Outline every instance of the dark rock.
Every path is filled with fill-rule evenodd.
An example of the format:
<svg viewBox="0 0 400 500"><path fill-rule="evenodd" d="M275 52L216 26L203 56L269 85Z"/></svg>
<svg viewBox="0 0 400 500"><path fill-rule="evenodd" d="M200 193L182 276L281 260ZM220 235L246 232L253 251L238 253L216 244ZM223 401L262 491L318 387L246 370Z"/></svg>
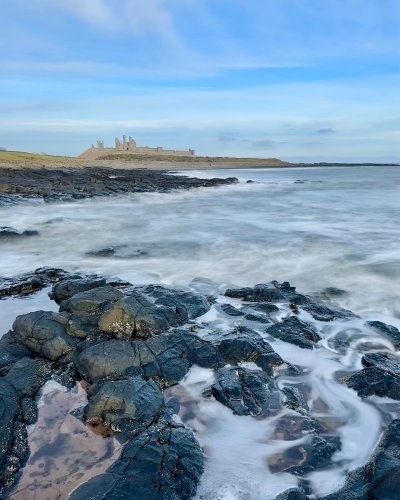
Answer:
<svg viewBox="0 0 400 500"><path fill-rule="evenodd" d="M270 335L286 342L288 342L303 348L307 348L312 349L316 343L321 339L317 332L309 325L294 316L286 317L281 323L274 324L265 331Z"/></svg>
<svg viewBox="0 0 400 500"><path fill-rule="evenodd" d="M45 283L38 277L35 276L27 278L23 277L22 279L0 279L0 297L5 297L15 295L25 295L33 293L45 287Z"/></svg>
<svg viewBox="0 0 400 500"><path fill-rule="evenodd" d="M27 396L31 397L36 394L36 393L51 376L51 370L48 364L42 360L26 358L23 358L14 364L7 374L3 379L5 381L12 386L21 398Z"/></svg>
<svg viewBox="0 0 400 500"><path fill-rule="evenodd" d="M340 448L338 439L328 439L318 436L310 436L305 442L292 448L286 449L281 455L282 463L276 463L270 467L272 472L287 472L299 475L304 475L316 470L326 468L331 465L332 455Z"/></svg>
<svg viewBox="0 0 400 500"><path fill-rule="evenodd" d="M299 489L295 488L291 488L283 492L276 497L275 496L275 500L307 500L311 498L306 495Z"/></svg>
<svg viewBox="0 0 400 500"><path fill-rule="evenodd" d="M390 340L393 344L396 349L400 349L400 332L395 326L389 325L379 321L367 321L367 325L382 334Z"/></svg>
<svg viewBox="0 0 400 500"><path fill-rule="evenodd" d="M8 460L10 456L10 452L13 446L15 438L14 429L19 410L19 400L18 395L14 388L8 383L4 379L0 379L0 491L1 493L1 488L9 484L11 476L13 472L8 469Z"/></svg>
<svg viewBox="0 0 400 500"><path fill-rule="evenodd" d="M382 436L380 441L376 449L368 463L364 466L353 471L349 474L343 487L338 491L332 494L323 497L323 500L357 500L361 499L382 500L393 500L398 497L398 493L400 490L400 419L392 421Z"/></svg>
<svg viewBox="0 0 400 500"><path fill-rule="evenodd" d="M92 289L106 286L106 281L104 278L90 277L85 278L71 279L64 280L57 283L53 286L51 297L60 305L61 302L70 298L78 293L84 292Z"/></svg>
<svg viewBox="0 0 400 500"><path fill-rule="evenodd" d="M396 400L400 400L400 361L397 356L389 352L385 353L378 352L364 355L362 359L362 363L366 368L345 379L348 386L356 390L359 396L364 397L375 395L383 397L386 396Z"/></svg>
<svg viewBox="0 0 400 500"><path fill-rule="evenodd" d="M31 350L16 339L12 332L8 332L8 333L2 336L0 340L0 374L4 375L15 362L22 358L31 354Z"/></svg>
<svg viewBox="0 0 400 500"><path fill-rule="evenodd" d="M81 321L88 324L97 325L100 316L108 306L109 308L111 303L113 303L124 297L123 293L109 285L101 287L90 289L86 291L75 294L70 298L62 302L60 306L60 311L66 311L76 316Z"/></svg>
<svg viewBox="0 0 400 500"><path fill-rule="evenodd" d="M22 399L21 404L21 410L22 418L25 423L29 425L33 424L37 421L38 413L36 402L32 399L28 397L26 397Z"/></svg>
<svg viewBox="0 0 400 500"><path fill-rule="evenodd" d="M271 321L269 319L264 316L259 315L255 314L249 313L245 315L244 318L249 321L257 322L265 324L266 323L271 323Z"/></svg>
<svg viewBox="0 0 400 500"><path fill-rule="evenodd" d="M181 310L182 308L186 309L186 313L189 319L193 319L206 313L210 308L210 304L205 297L189 291L170 289L161 286L151 285L141 289L141 292L151 297L155 300L155 304L162 305L172 308L176 308L177 312L183 316L185 315Z"/></svg>
<svg viewBox="0 0 400 500"><path fill-rule="evenodd" d="M244 314L242 311L236 308L230 304L221 304L220 307L222 311L226 314L230 316L243 316Z"/></svg>
<svg viewBox="0 0 400 500"><path fill-rule="evenodd" d="M276 305L269 303L256 303L251 305L251 308L256 310L257 312L261 312L266 314L269 315L279 311L279 309Z"/></svg>
<svg viewBox="0 0 400 500"><path fill-rule="evenodd" d="M170 422L161 421L157 424L151 426L126 444L119 459L110 467L106 473L96 476L76 489L70 496L71 500L103 499L112 500L123 498L128 498L132 500L181 499L188 499L194 496L198 482L203 471L203 454L191 430Z"/></svg>
<svg viewBox="0 0 400 500"><path fill-rule="evenodd" d="M116 248L112 246L108 247L107 247L97 250L95 250L87 252L86 253L87 256L98 257L109 257L114 255L116 251Z"/></svg>
<svg viewBox="0 0 400 500"><path fill-rule="evenodd" d="M2 226L4 227L0 227L0 240L7 239L15 239L24 237L35 236L39 234L39 232L35 230L26 230L22 232L19 232L13 228Z"/></svg>
<svg viewBox="0 0 400 500"><path fill-rule="evenodd" d="M294 386L288 386L281 389L286 398L284 404L286 407L295 411L302 414L307 414L308 410L308 406L306 398L304 394L300 391L298 387Z"/></svg>
<svg viewBox="0 0 400 500"><path fill-rule="evenodd" d="M141 424L149 425L157 417L160 412L164 402L162 392L159 385L153 381L147 381L141 377L137 376L129 378L113 381L109 381L103 384L97 392L90 397L88 405L85 412L85 418L88 423L97 424L102 423L110 427L115 431L124 430L129 427L132 421L137 421Z"/></svg>
<svg viewBox="0 0 400 500"><path fill-rule="evenodd" d="M324 305L319 304L310 300L310 301L301 305L301 308L309 313L313 318L317 320L326 322L333 321L337 319L341 319L350 318L355 316L352 312L344 309L332 309Z"/></svg>
<svg viewBox="0 0 400 500"><path fill-rule="evenodd" d="M245 327L240 327L228 332L215 332L209 336L209 340L217 347L220 354L225 363L236 364L245 361L250 361L254 362L269 374L272 374L272 367L283 363L279 355L275 352L269 344L263 340L261 336L256 332Z"/></svg>
<svg viewBox="0 0 400 500"><path fill-rule="evenodd" d="M259 284L252 288L249 287L236 289L227 289L224 296L241 299L248 302L263 302L286 301L292 301L294 297L300 296L296 292L296 287L291 287L289 282L284 282L281 284L276 281L273 281L265 284Z"/></svg>
<svg viewBox="0 0 400 500"><path fill-rule="evenodd" d="M106 309L99 319L98 325L101 331L113 334L118 338L129 339L135 336L147 338L169 328L169 327L182 325L188 321L187 310L183 307L179 308L175 306L160 305L147 299L145 295L134 291L130 296L120 299Z"/></svg>
<svg viewBox="0 0 400 500"><path fill-rule="evenodd" d="M259 415L268 399L270 392L267 386L267 380L265 374L240 367L234 367L230 368L221 368L216 372L215 377L216 381L211 387L211 393L218 401L232 410L234 414L241 415Z"/></svg>
<svg viewBox="0 0 400 500"><path fill-rule="evenodd" d="M13 328L15 338L24 345L33 351L41 355L45 358L53 361L70 352L74 349L74 339L68 336L65 325L67 318L62 314L46 311L38 311L19 316L14 320Z"/></svg>

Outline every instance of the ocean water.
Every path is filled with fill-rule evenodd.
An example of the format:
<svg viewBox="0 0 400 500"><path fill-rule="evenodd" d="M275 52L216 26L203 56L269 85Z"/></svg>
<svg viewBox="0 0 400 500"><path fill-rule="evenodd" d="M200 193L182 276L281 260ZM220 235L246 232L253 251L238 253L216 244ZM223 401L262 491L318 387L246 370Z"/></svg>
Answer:
<svg viewBox="0 0 400 500"><path fill-rule="evenodd" d="M0 243L0 275L8 276L46 266L118 276L136 284L155 283L189 288L219 295L218 302L231 301L221 294L227 286L249 286L273 280L289 281L303 293L317 293L328 287L341 288L345 293L335 298L336 304L352 310L359 318L322 324L303 312L301 318L313 323L323 339L316 350L309 351L269 338L262 324L247 325L259 331L285 360L305 368L306 374L293 380L282 375L278 377L280 387L300 383L308 390L310 414L322 422L330 422L333 434L340 438L342 445L328 469L309 474L306 478L313 493L319 496L338 489L348 471L366 463L386 424L399 413L398 403L381 397L364 401L338 380L337 372L351 373L361 368L361 357L364 352L378 348L394 351L391 343L366 327L365 320L379 320L400 327L400 167L370 167L227 170L190 172L185 175L239 177L236 185L163 194L151 193L51 204L32 202L0 209L0 226L11 226L19 230L36 229L40 236ZM194 430L207 455L206 469L199 488L198 498L220 500L264 500L299 482L293 474L271 471L272 464L294 445L301 445L303 437L289 441L276 438L275 429L291 410L263 419L237 416L214 400L201 398L202 391L214 380L212 371L193 367L185 379L170 392L195 409L194 416L180 418ZM46 290L29 298L0 300L0 336L9 329L15 316L36 309L54 309L55 305L48 299ZM206 316L198 319L199 328L231 328L234 321L219 311L217 303ZM115 251L113 256L95 257L89 253L113 246ZM280 318L289 313L285 305L280 304ZM335 338L348 339L340 349L336 345Z"/></svg>

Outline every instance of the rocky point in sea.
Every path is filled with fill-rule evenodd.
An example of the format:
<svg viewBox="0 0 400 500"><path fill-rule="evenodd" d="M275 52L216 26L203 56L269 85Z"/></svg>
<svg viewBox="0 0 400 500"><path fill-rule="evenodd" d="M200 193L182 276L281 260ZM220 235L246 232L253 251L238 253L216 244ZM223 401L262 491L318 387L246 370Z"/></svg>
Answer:
<svg viewBox="0 0 400 500"><path fill-rule="evenodd" d="M60 269L41 268L34 272L0 281L0 297L31 294L45 287L52 287L50 297L60 306L58 311L33 311L16 317L11 330L0 339L0 483L2 499L12 496L30 452L27 427L35 425L38 412L37 401L41 388L51 379L70 389L80 382L87 392L87 405L75 415L88 425L100 425L110 430L122 445L121 453L105 471L92 477L68 493L70 499L188 499L194 497L205 467L207 457L194 432L178 416L180 404L178 398L168 397L168 389L180 383L194 365L214 372L213 382L203 393L203 398L212 398L240 418L251 417L261 419L287 408L276 424L275 435L295 441L285 456L268 465L273 472L290 472L299 478L299 487L284 491L276 499L297 500L311 498L305 474L332 466L332 456L341 449L342 442L309 413L306 396L296 384L283 388L278 381L279 373L285 372L295 379L303 375L301 368L285 361L273 348L273 340L296 346L305 352L317 350L322 338L309 318L324 324L337 319L344 320L355 317L352 313L301 294L287 282L279 283L275 281L250 287L225 290L226 302L216 302L216 298L184 289L173 289L158 285L136 286L121 280L77 273L72 274ZM376 449L367 464L350 472L341 489L325 499L394 499L400 489L400 421L394 419L387 425ZM342 383L354 388L362 397L377 396L400 400L400 366L397 356L383 348L362 357L362 370L342 377ZM212 307L220 309L232 326L223 329L207 328L200 334L201 326L196 319L207 314ZM368 327L373 328L398 347L399 332L395 327L373 321ZM261 325L262 331L251 328L252 324ZM278 315L283 303L285 316Z"/></svg>

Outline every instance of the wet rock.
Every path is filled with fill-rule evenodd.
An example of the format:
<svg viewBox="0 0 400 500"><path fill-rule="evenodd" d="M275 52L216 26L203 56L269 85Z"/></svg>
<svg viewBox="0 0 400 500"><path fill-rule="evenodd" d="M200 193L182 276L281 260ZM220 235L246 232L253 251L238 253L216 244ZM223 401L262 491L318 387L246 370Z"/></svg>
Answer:
<svg viewBox="0 0 400 500"><path fill-rule="evenodd" d="M294 386L287 386L282 389L283 394L285 395L285 399L284 404L287 408L291 409L301 414L307 414L308 410L308 406L306 398L304 394L300 391L298 387Z"/></svg>
<svg viewBox="0 0 400 500"><path fill-rule="evenodd" d="M357 500L361 499L382 500L392 500L398 497L398 493L400 490L400 420L396 419L391 422L382 437L376 449L371 458L366 465L353 471L349 474L343 487L338 491L330 495L323 497L323 500Z"/></svg>
<svg viewBox="0 0 400 500"><path fill-rule="evenodd" d="M319 304L310 300L310 301L301 305L301 308L309 313L315 320L327 322L332 321L339 319L343 319L347 318L356 317L352 312L344 309L332 309L324 305Z"/></svg>
<svg viewBox="0 0 400 500"><path fill-rule="evenodd" d="M291 488L283 492L276 497L275 496L275 500L307 500L311 498L306 495L299 489L295 488Z"/></svg>
<svg viewBox="0 0 400 500"><path fill-rule="evenodd" d="M142 293L146 294L155 300L155 304L162 305L172 308L176 308L180 315L184 315L182 308L186 309L186 313L189 319L193 319L206 313L210 308L210 304L204 296L196 294L192 292L180 290L170 289L161 286L151 285L141 289Z"/></svg>
<svg viewBox="0 0 400 500"><path fill-rule="evenodd" d="M383 397L386 396L396 400L400 400L400 359L394 354L387 352L378 352L364 355L362 359L362 363L365 368L351 376L345 379L348 386L356 390L359 396L364 397L375 395Z"/></svg>
<svg viewBox="0 0 400 500"><path fill-rule="evenodd" d="M211 387L211 393L218 401L232 410L234 414L241 415L259 415L268 399L270 392L267 386L267 380L265 374L240 367L233 367L231 368L220 368L215 375L215 382Z"/></svg>
<svg viewBox="0 0 400 500"><path fill-rule="evenodd" d="M378 321L367 321L367 325L382 334L390 340L393 344L396 349L400 349L400 331L396 327L392 325L388 325L382 322Z"/></svg>
<svg viewBox="0 0 400 500"><path fill-rule="evenodd" d="M270 466L271 472L288 472L297 475L304 475L316 470L330 467L333 454L340 449L340 443L339 439L332 438L328 439L318 436L310 436L306 441L299 445L286 450L280 455L280 459Z"/></svg>
<svg viewBox="0 0 400 500"><path fill-rule="evenodd" d="M29 425L33 424L37 421L38 413L36 402L32 399L28 397L26 397L22 399L21 404L21 413L22 419L25 423Z"/></svg>
<svg viewBox="0 0 400 500"><path fill-rule="evenodd" d="M217 347L220 354L225 363L236 364L245 361L250 361L254 362L270 375L272 371L273 366L277 366L283 362L279 355L275 352L269 344L263 340L261 336L256 332L246 327L240 327L228 332L215 332L209 335L209 340Z"/></svg>
<svg viewBox="0 0 400 500"><path fill-rule="evenodd" d="M221 304L220 307L222 311L226 314L230 316L243 316L244 314L242 311L236 308L230 304Z"/></svg>
<svg viewBox="0 0 400 500"><path fill-rule="evenodd" d="M51 298L56 301L57 304L60 304L61 302L70 298L78 293L84 292L92 289L106 286L106 281L104 278L90 277L85 278L71 279L64 280L59 282L54 285L52 289Z"/></svg>
<svg viewBox="0 0 400 500"><path fill-rule="evenodd" d="M25 357L15 363L3 379L5 381L14 388L20 397L33 396L44 384L51 377L51 369L48 363L44 362L43 360L27 358Z"/></svg>
<svg viewBox="0 0 400 500"><path fill-rule="evenodd" d="M72 314L78 318L84 323L88 324L97 325L100 316L109 305L125 297L123 293L109 285L91 289L75 294L70 298L62 302L60 306L60 311L66 311Z"/></svg>
<svg viewBox="0 0 400 500"><path fill-rule="evenodd" d="M160 412L164 402L162 392L159 385L155 382L150 380L146 381L143 377L137 376L120 380L106 382L90 397L88 405L85 412L85 418L88 423L95 424L102 423L110 427L115 431L128 429L132 421L136 421L141 424L148 425L157 417Z"/></svg>
<svg viewBox="0 0 400 500"><path fill-rule="evenodd" d="M170 421L163 421L151 426L126 444L119 459L108 469L107 473L96 476L76 489L70 496L70 500L104 499L111 500L119 498L128 498L134 500L154 500L162 498L169 499L192 498L195 494L197 485L203 470L204 458L199 445L194 436L192 431Z"/></svg>
<svg viewBox="0 0 400 500"><path fill-rule="evenodd" d="M263 316L256 314L249 313L245 315L244 318L249 321L257 322L265 324L267 323L271 323L271 321L267 318L264 316Z"/></svg>
<svg viewBox="0 0 400 500"><path fill-rule="evenodd" d="M107 247L97 250L95 250L87 252L86 253L87 256L96 257L109 257L114 255L116 251L116 247L110 246L111 247Z"/></svg>
<svg viewBox="0 0 400 500"><path fill-rule="evenodd" d="M321 338L315 330L311 326L294 316L286 317L281 323L274 324L265 331L270 335L286 342L288 342L303 348L312 349L314 346Z"/></svg>
<svg viewBox="0 0 400 500"><path fill-rule="evenodd" d="M120 378L130 374L140 374L141 370L140 368L141 364L140 356L137 347L134 343L115 340L103 342L89 347L74 357L74 365L84 380L92 383L103 380Z"/></svg>
<svg viewBox="0 0 400 500"><path fill-rule="evenodd" d="M279 312L279 308L275 305L270 303L256 303L251 305L251 309L250 307L246 308L246 310L255 310L258 312L264 313L268 315L270 315L276 312Z"/></svg>
<svg viewBox="0 0 400 500"><path fill-rule="evenodd" d="M2 336L0 340L0 375L5 375L12 365L17 361L22 358L31 354L31 350L16 339L12 332L8 332L8 333Z"/></svg>
<svg viewBox="0 0 400 500"><path fill-rule="evenodd" d="M284 282L281 284L276 281L273 281L265 284L259 284L252 288L248 287L235 289L229 289L225 291L225 296L241 299L248 302L264 302L287 301L291 301L296 297L302 297L296 293L296 288L291 286L289 282Z"/></svg>
<svg viewBox="0 0 400 500"><path fill-rule="evenodd" d="M33 293L43 288L44 288L45 284L39 277L33 276L32 277L19 279L0 279L0 297L5 297L15 295L25 295Z"/></svg>
<svg viewBox="0 0 400 500"><path fill-rule="evenodd" d="M53 361L70 352L74 349L74 339L68 336L65 325L66 317L62 314L46 311L38 311L22 315L17 317L13 325L13 331L16 339L21 343L36 353L40 354L45 358Z"/></svg>
<svg viewBox="0 0 400 500"><path fill-rule="evenodd" d="M19 408L19 399L16 390L8 383L4 379L0 379L0 493L3 486L9 485L10 478L13 472L8 469L8 459L15 440L14 430Z"/></svg>
<svg viewBox="0 0 400 500"><path fill-rule="evenodd" d="M25 237L34 236L39 235L39 232L35 230L26 230L22 232L19 232L13 228L2 226L4 227L0 227L0 242L1 240L12 239L17 239Z"/></svg>
<svg viewBox="0 0 400 500"><path fill-rule="evenodd" d="M101 331L113 334L118 338L127 339L134 337L140 337L147 338L171 327L181 325L187 322L188 318L186 308L172 307L151 302L145 295L134 291L130 296L120 299L106 309L99 319L98 324Z"/></svg>

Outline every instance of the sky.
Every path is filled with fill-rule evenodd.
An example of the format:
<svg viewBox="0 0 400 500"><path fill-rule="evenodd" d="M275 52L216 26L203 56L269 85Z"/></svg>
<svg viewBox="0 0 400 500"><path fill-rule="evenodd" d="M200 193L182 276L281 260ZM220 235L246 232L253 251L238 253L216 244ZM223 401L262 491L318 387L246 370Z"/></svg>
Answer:
<svg viewBox="0 0 400 500"><path fill-rule="evenodd" d="M181 149L194 148L199 155L258 157L275 157L290 161L325 161L400 162L400 0L0 0L0 148L65 155L77 155L99 139L112 146L115 136L131 135L142 145Z"/></svg>

